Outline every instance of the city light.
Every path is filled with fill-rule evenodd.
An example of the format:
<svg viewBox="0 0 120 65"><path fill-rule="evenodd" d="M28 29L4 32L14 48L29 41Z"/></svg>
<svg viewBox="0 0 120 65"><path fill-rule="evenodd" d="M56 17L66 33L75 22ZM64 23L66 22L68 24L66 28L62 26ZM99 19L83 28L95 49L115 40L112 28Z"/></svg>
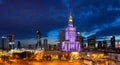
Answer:
<svg viewBox="0 0 120 65"><path fill-rule="evenodd" d="M75 55L79 55L79 52L71 52L71 54Z"/></svg>
<svg viewBox="0 0 120 65"><path fill-rule="evenodd" d="M119 32L120 26L120 0L109 0L111 1L105 0L93 0L95 1L89 0L0 0L0 34L1 38L0 43L0 65L120 65L120 30Z"/></svg>
<svg viewBox="0 0 120 65"><path fill-rule="evenodd" d="M87 54L88 57L91 55Z"/></svg>

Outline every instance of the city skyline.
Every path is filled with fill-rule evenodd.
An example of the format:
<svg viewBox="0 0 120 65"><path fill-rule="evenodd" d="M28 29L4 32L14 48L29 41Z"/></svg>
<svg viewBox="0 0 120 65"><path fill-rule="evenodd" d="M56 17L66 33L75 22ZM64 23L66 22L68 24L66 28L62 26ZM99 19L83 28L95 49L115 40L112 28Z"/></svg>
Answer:
<svg viewBox="0 0 120 65"><path fill-rule="evenodd" d="M0 36L2 37L3 35L7 36L12 33L13 34L15 35L15 42L20 41L25 44L28 43L33 44L37 42L36 31L39 29L42 35L42 39L48 38L49 43L54 43L59 41L58 38L60 29L65 30L65 27L67 27L67 23L69 19L70 8L71 8L73 17L73 23L77 28L77 32L81 32L84 37L87 37L91 35L94 35L99 38L104 37L107 39L109 36L109 40L111 35L116 35L116 39L120 40L120 23L120 1L118 0L108 0L110 1L100 0L91 1L89 0L75 0L77 1L71 0L49 0L43 0L45 1L37 0L10 0L0 0L0 15Z"/></svg>

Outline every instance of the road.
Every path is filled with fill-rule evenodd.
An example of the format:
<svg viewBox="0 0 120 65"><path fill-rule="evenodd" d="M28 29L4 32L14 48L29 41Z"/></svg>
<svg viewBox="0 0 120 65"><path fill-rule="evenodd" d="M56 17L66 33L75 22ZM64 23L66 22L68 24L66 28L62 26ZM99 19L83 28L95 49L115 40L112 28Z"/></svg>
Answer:
<svg viewBox="0 0 120 65"><path fill-rule="evenodd" d="M44 65L42 64L47 65L82 65L82 62L78 61L80 62L74 62L62 61L53 61L49 62L40 62L42 63L38 62L32 62L29 64L34 65Z"/></svg>
<svg viewBox="0 0 120 65"><path fill-rule="evenodd" d="M40 62L34 61L17 61L15 62L8 62L10 63L6 62L5 61L4 65L82 65L84 63L81 61L73 61L75 62L71 61L44 61Z"/></svg>
<svg viewBox="0 0 120 65"><path fill-rule="evenodd" d="M37 62L39 61L34 61L20 60L14 60L16 61L6 62L2 63L4 64L0 64L1 65L83 65L85 64L90 65L94 65L89 63L91 62L84 63L84 61L45 61L39 62L41 61ZM107 65L103 62L99 63L97 64L99 65Z"/></svg>

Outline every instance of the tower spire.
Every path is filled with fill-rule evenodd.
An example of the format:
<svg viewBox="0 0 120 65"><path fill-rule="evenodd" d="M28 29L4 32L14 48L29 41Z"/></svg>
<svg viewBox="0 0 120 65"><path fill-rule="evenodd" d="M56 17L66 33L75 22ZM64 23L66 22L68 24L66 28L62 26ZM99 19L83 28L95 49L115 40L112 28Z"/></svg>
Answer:
<svg viewBox="0 0 120 65"><path fill-rule="evenodd" d="M70 11L69 22L73 22L72 19L72 12L70 8Z"/></svg>

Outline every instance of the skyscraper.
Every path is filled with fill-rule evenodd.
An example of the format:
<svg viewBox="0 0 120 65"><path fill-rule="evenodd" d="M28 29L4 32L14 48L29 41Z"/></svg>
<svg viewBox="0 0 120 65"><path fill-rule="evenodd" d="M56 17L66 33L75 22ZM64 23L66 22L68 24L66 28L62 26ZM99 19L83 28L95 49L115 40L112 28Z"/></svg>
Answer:
<svg viewBox="0 0 120 65"><path fill-rule="evenodd" d="M42 49L41 38L41 33L38 29L36 33L37 33L37 49Z"/></svg>
<svg viewBox="0 0 120 65"><path fill-rule="evenodd" d="M111 43L111 49L115 49L115 36L111 36L111 41L110 39Z"/></svg>
<svg viewBox="0 0 120 65"><path fill-rule="evenodd" d="M79 41L81 45L81 48L84 48L83 43L83 38L80 32L77 32L76 38L78 42Z"/></svg>
<svg viewBox="0 0 120 65"><path fill-rule="evenodd" d="M81 50L80 45L81 44L77 41L76 40L76 29L73 25L72 14L70 11L70 15L68 25L66 29L65 36L65 41L62 42L62 51L67 51L65 52L70 51L80 51Z"/></svg>
<svg viewBox="0 0 120 65"><path fill-rule="evenodd" d="M6 37L4 36L2 36L2 50L5 50L6 48Z"/></svg>
<svg viewBox="0 0 120 65"><path fill-rule="evenodd" d="M95 49L96 39L94 36L89 36L88 39L88 48L91 49Z"/></svg>
<svg viewBox="0 0 120 65"><path fill-rule="evenodd" d="M60 30L60 32L58 33L60 33L59 37L60 43L60 51L62 49L61 46L62 48L62 43L65 39L65 37L64 30Z"/></svg>
<svg viewBox="0 0 120 65"><path fill-rule="evenodd" d="M9 50L16 48L14 46L15 43L14 40L14 34L10 34L9 37Z"/></svg>
<svg viewBox="0 0 120 65"><path fill-rule="evenodd" d="M44 39L44 47L45 51L48 51L48 40L46 39Z"/></svg>

